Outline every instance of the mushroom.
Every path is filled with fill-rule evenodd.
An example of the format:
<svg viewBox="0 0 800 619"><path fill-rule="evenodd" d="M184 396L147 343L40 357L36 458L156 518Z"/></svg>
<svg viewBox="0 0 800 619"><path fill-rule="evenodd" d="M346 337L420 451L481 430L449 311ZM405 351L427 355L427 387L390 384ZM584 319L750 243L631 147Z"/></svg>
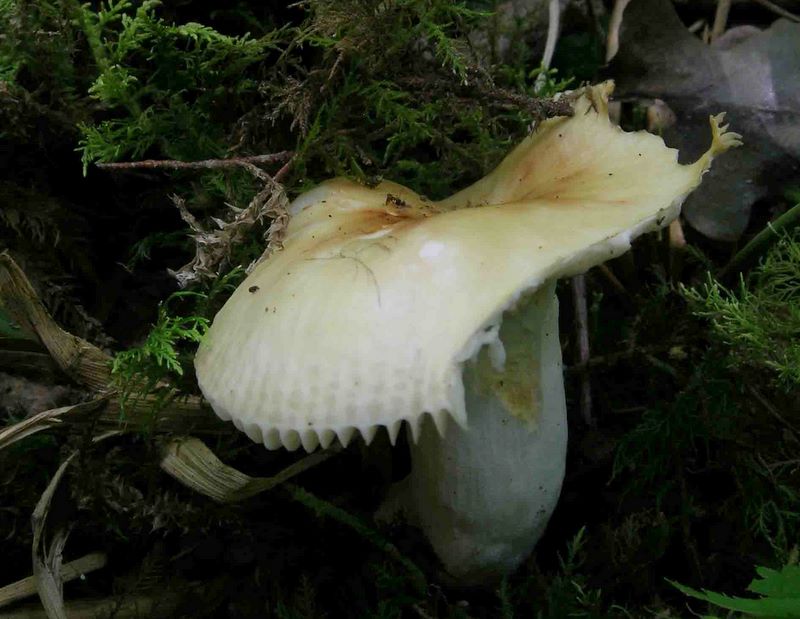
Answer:
<svg viewBox="0 0 800 619"><path fill-rule="evenodd" d="M382 426L393 444L404 421L411 436L412 471L391 499L423 530L447 571L462 584L485 582L514 569L529 554L554 510L564 476L567 432L555 282L622 254L637 235L668 225L678 214L683 199L697 186L715 156L738 144L739 136L721 127L722 115L710 119L713 138L710 149L692 165L681 165L659 137L645 132L626 133L609 121L606 105L614 84L608 82L576 92L573 116L545 120L485 178L443 201L433 202L400 185L384 181L371 189L340 177L323 183L294 200L284 246L255 268L218 313L194 360L200 388L217 414L269 449L327 448L335 439L346 446L357 430L368 444Z"/></svg>

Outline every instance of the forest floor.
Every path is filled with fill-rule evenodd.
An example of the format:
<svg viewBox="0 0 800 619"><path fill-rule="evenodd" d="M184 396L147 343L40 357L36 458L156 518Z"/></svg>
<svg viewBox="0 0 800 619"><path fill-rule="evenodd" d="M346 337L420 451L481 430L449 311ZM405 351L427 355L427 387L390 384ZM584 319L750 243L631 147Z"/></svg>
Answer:
<svg viewBox="0 0 800 619"><path fill-rule="evenodd" d="M508 618L740 616L800 617L800 389L800 26L797 2L631 2L567 2L550 70L541 66L548 33L547 3L530 2L513 17L504 3L414 0L380 3L316 0L287 8L242 1L220 10L198 1L77 4L68 0L0 0L0 435L0 617ZM573 280L559 281L560 325L569 418L567 472L558 506L532 556L517 571L480 589L453 586L421 532L405 523L379 524L373 517L391 485L410 471L406 434L392 448L386 433L314 454L265 450L216 416L200 398L192 358L213 317L267 245L278 246L289 201L328 177L345 176L370 185L386 177L438 200L484 175L541 119L571 113L558 92L606 79L618 83L611 113L625 130L651 130L689 161L708 146L708 114L723 111L745 144L720 160L671 227L639 238L631 251Z"/></svg>

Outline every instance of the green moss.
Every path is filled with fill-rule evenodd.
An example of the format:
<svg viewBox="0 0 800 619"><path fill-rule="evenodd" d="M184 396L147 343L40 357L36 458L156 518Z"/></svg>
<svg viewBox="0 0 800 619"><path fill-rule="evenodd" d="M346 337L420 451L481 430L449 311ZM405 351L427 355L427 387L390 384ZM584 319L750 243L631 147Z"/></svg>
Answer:
<svg viewBox="0 0 800 619"><path fill-rule="evenodd" d="M684 293L694 314L708 320L717 339L726 346L731 364L745 371L749 369L766 370L771 379L787 392L795 390L800 386L800 232L792 235L784 234L747 278L742 275L737 290L730 290L710 277L703 288L684 289Z"/></svg>
<svg viewBox="0 0 800 619"><path fill-rule="evenodd" d="M148 0L138 6L127 0L102 4L97 12L88 5L80 7L78 20L86 37L99 73L89 91L90 95L115 114L115 118L81 125L84 168L91 162L104 162L139 158L152 151L163 157L186 160L220 156L225 153L225 126L244 111L235 105L257 89L256 74L247 72L255 65L266 61L269 52L277 50L283 31L277 29L260 38L253 38L248 35L227 36L208 26L197 23L173 24L159 17L157 11L161 3L156 0Z"/></svg>
<svg viewBox="0 0 800 619"><path fill-rule="evenodd" d="M534 106L525 107L524 96L535 97L529 82L519 93L521 67L503 66L494 73L483 66L465 36L490 16L457 3L407 0L386 4L316 1L299 6L286 22L256 37L224 35L209 26L193 23L176 24L162 17L159 2L148 1L137 7L125 0L93 9L83 6L78 17L99 72L89 92L112 117L81 124L84 165L149 156L188 159L225 156L234 148L268 152L292 148L300 154L294 165L296 179L305 181L340 174L358 177L391 176L425 193L439 195L484 173L535 118ZM550 81L546 95L565 85Z"/></svg>

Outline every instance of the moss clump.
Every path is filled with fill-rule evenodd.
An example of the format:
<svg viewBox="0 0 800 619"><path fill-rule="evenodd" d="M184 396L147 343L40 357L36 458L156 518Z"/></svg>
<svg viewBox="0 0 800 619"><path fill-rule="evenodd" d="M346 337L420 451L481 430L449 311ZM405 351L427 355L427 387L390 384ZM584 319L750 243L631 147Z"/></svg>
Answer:
<svg viewBox="0 0 800 619"><path fill-rule="evenodd" d="M743 371L767 371L768 377L788 393L800 388L800 232L784 233L748 277L741 276L737 290L729 290L711 277L703 288L685 289L685 295L694 314L709 320L716 337L726 345L731 364Z"/></svg>
<svg viewBox="0 0 800 619"><path fill-rule="evenodd" d="M295 177L302 184L334 175L350 175L363 179L387 175L435 198L482 174L535 119L567 108L537 99L534 85L535 75L524 68L532 59L518 54L516 66L490 67L471 46L468 33L487 24L490 14L450 2L413 0L385 3L316 0L264 15L244 8L235 20L255 29L256 34L227 35L207 24L173 22L157 1L150 0L137 7L123 0L94 9L82 6L78 19L98 72L89 92L112 117L81 124L84 165L150 156L192 160L235 154L296 150ZM546 81L547 94L564 85Z"/></svg>

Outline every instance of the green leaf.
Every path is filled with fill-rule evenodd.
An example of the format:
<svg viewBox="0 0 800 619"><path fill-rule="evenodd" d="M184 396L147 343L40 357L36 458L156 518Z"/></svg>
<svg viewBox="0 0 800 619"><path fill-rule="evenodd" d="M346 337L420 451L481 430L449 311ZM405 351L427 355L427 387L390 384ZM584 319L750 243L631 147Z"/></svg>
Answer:
<svg viewBox="0 0 800 619"><path fill-rule="evenodd" d="M778 619L800 619L800 565L787 565L779 571L763 567L755 568L760 579L754 579L748 587L749 591L759 594L764 597L756 598L733 597L704 589L700 591L673 581L668 581L683 593L697 599L705 601L725 609L745 613L751 616Z"/></svg>
<svg viewBox="0 0 800 619"><path fill-rule="evenodd" d="M753 580L747 590L769 597L784 598L796 601L796 605L797 616L800 616L800 565L788 565L779 571L764 567L757 567L756 571L762 580Z"/></svg>

